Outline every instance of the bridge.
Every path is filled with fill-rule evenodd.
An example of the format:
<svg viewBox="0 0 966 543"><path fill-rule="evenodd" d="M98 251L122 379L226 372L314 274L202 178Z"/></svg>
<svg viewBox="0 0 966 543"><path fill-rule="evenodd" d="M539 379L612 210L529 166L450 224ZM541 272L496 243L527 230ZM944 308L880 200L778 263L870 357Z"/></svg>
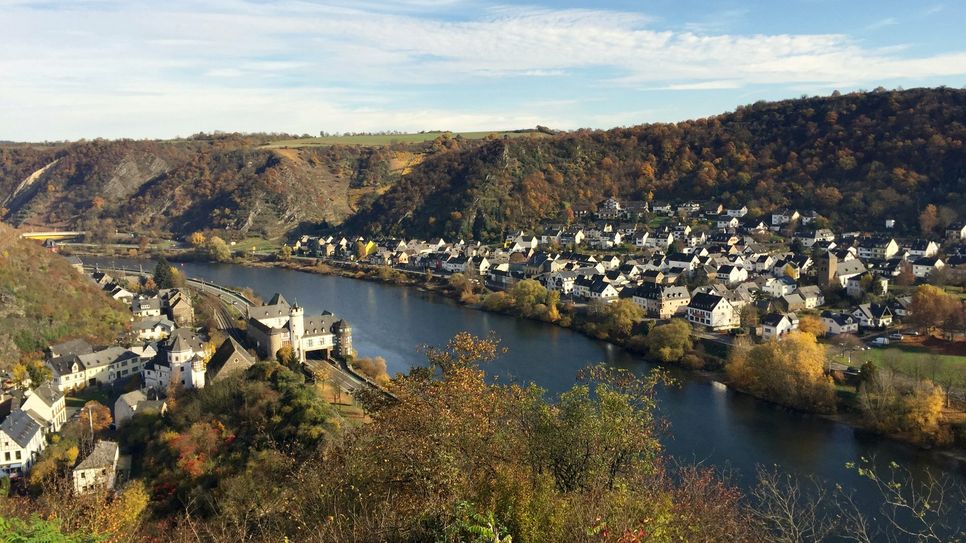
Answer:
<svg viewBox="0 0 966 543"><path fill-rule="evenodd" d="M86 235L86 231L39 231L37 232L25 232L20 235L21 239L26 239L43 241L50 240L56 241L75 240Z"/></svg>

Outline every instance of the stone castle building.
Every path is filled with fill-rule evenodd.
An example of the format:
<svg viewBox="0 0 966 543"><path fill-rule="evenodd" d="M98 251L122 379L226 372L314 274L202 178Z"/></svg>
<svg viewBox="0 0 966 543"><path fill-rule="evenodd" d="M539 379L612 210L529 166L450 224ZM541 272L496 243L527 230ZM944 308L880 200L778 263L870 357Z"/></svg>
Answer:
<svg viewBox="0 0 966 543"><path fill-rule="evenodd" d="M290 346L297 359L303 362L309 357L329 358L333 356L345 357L352 354L352 329L346 321L329 312L324 312L320 315L306 317L303 308L296 303L291 306L281 294L276 293L266 305L248 307L247 333L249 342L262 358L274 358L277 352L284 346Z"/></svg>

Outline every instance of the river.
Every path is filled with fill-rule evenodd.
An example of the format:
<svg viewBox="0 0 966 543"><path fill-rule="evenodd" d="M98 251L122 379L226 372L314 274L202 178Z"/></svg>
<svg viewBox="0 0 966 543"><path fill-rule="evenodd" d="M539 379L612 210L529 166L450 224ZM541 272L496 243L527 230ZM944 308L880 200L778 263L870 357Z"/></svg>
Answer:
<svg viewBox="0 0 966 543"><path fill-rule="evenodd" d="M445 297L411 288L275 268L253 268L235 265L188 263L178 265L187 276L201 278L227 286L250 287L264 299L279 291L291 302L297 301L310 314L328 310L347 319L353 327L354 346L361 357L381 356L386 359L391 375L421 363L419 345L443 345L456 333L464 330L479 335L495 332L509 352L486 367L489 373L500 380L538 384L552 394L571 388L579 369L599 361L643 373L653 366L618 347L555 326L465 308ZM892 460L918 473L926 469L949 474L958 485L966 484L966 468L945 457L818 417L789 410L744 395L685 371L675 371L680 386L659 391L659 413L671 426L661 441L672 456L684 462L698 462L732 470L736 484L747 489L754 481L757 466L776 466L787 472L811 475L860 490L859 498L869 510L873 508L868 483L846 468L846 463L874 457L882 467ZM137 267L138 261L96 258L106 268L112 264ZM147 270L154 264L141 261Z"/></svg>

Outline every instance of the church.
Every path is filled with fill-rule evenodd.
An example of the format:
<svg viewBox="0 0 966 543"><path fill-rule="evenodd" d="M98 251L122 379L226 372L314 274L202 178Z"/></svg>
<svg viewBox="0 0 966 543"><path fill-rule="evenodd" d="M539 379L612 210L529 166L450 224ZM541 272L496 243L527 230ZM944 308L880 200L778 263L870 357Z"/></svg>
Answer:
<svg viewBox="0 0 966 543"><path fill-rule="evenodd" d="M348 322L327 311L317 316L305 316L304 309L297 304L290 305L281 294L276 293L266 305L248 307L247 336L250 344L254 347L261 358L273 359L280 348L290 346L299 362L304 362L308 357L326 359L333 356L346 357L352 355L352 332Z"/></svg>

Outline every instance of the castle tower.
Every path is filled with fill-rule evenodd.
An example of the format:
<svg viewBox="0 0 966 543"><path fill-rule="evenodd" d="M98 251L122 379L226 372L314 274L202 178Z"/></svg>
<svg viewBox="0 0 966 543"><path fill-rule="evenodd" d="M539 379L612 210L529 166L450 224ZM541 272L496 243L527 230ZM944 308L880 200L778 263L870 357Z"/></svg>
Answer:
<svg viewBox="0 0 966 543"><path fill-rule="evenodd" d="M835 283L837 271L837 257L830 252L828 252L820 258L818 262L817 278L820 286L824 288L829 288Z"/></svg>
<svg viewBox="0 0 966 543"><path fill-rule="evenodd" d="M289 326L290 338L293 351L297 356L299 360L304 362L304 355L302 351L302 339L305 335L304 324L304 309L298 305L297 302L290 308L289 319Z"/></svg>
<svg viewBox="0 0 966 543"><path fill-rule="evenodd" d="M351 326L343 319L336 324L336 333L337 347L339 356L345 358L353 355L352 338L352 333Z"/></svg>
<svg viewBox="0 0 966 543"><path fill-rule="evenodd" d="M204 360L197 356L192 363L191 368L190 382L192 388L205 388L205 372L206 368Z"/></svg>

